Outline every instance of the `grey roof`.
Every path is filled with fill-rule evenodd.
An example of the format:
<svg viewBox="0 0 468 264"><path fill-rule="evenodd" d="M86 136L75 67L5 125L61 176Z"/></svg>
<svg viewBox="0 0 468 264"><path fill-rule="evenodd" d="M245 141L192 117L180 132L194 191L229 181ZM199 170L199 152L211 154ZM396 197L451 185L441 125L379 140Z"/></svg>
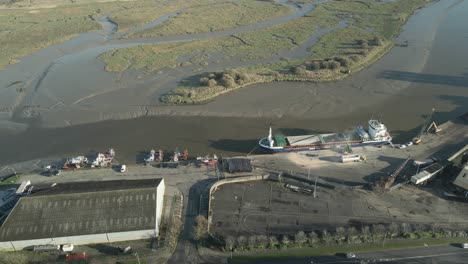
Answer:
<svg viewBox="0 0 468 264"><path fill-rule="evenodd" d="M156 188L162 180L151 180L115 181L71 183L62 183L50 189L45 189L33 195L21 198L0 229L0 241L8 241L23 240L103 233L155 229L156 193Z"/></svg>

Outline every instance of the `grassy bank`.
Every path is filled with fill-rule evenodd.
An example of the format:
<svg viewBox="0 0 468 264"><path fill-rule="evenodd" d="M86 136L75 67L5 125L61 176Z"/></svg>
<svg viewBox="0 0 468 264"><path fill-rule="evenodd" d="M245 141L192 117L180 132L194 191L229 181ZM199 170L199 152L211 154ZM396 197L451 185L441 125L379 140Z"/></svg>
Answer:
<svg viewBox="0 0 468 264"><path fill-rule="evenodd" d="M80 33L95 30L102 29L97 21L96 23L96 18L105 14L119 11L123 9L128 10L133 10L132 8L139 5L139 2L105 2L99 3L95 1L83 1L84 3L71 4L67 1L58 1L52 2L53 5L46 5L44 1L30 6L21 1L12 6L16 8L3 7L0 11L0 54L0 69L9 64L17 63L21 58L38 50L54 44L62 42ZM138 23L137 20L132 23Z"/></svg>
<svg viewBox="0 0 468 264"><path fill-rule="evenodd" d="M321 38L310 50L310 56L297 60L282 59L278 62L266 65L255 65L235 70L241 73L249 74L250 78L227 86L215 84L212 80L210 85L202 84L198 80L206 76L195 75L184 81L171 92L160 99L167 104L190 104L206 102L221 94L255 83L274 81L315 81L340 79L371 64L391 49L392 43L388 40L397 34L410 14L429 1L425 0L401 1L383 3L370 0L361 1L332 1L321 4L312 12L305 16L292 21L262 29L233 36L175 44L150 45L111 51L99 57L105 62L107 71L122 71L129 68L136 69L143 69L148 72L154 72L165 67L182 67L192 64L200 64L199 71L206 65L219 62L221 53L221 60L228 60L234 58L246 61L269 58L293 50L310 38L317 28L333 28L341 21L347 21L347 27L332 31ZM317 63L321 64L317 70Z"/></svg>
<svg viewBox="0 0 468 264"><path fill-rule="evenodd" d="M211 32L218 31L256 23L285 15L292 11L283 5L277 4L273 2L265 2L246 0L239 1L202 1L192 7L185 9L177 16L165 23L156 27L128 36L129 37L144 37L163 36L181 34L192 34L204 32Z"/></svg>
<svg viewBox="0 0 468 264"><path fill-rule="evenodd" d="M381 244L372 244L348 246L340 246L316 248L306 248L296 249L280 250L250 253L246 253L242 255L235 255L231 263L251 263L255 261L276 260L283 258L287 258L296 257L296 258L323 255L327 255L348 252L357 252L404 248L425 246L423 244L432 245L445 245L453 243L462 243L466 242L466 239L458 238L452 238L448 239L426 239L410 240L392 241L386 242L384 246Z"/></svg>

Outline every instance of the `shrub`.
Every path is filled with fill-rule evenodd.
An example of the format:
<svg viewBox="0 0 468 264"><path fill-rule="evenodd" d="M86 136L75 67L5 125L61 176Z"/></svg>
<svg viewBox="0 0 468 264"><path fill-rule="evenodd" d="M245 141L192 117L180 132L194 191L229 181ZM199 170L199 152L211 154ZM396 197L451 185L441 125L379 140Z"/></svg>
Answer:
<svg viewBox="0 0 468 264"><path fill-rule="evenodd" d="M320 61L320 69L328 69L329 67L329 62L327 61Z"/></svg>
<svg viewBox="0 0 468 264"><path fill-rule="evenodd" d="M339 63L336 61L331 61L329 64L329 69L334 70L340 67L340 63Z"/></svg>
<svg viewBox="0 0 468 264"><path fill-rule="evenodd" d="M352 55L349 57L351 61L356 62L358 62L360 60L359 56L355 55Z"/></svg>
<svg viewBox="0 0 468 264"><path fill-rule="evenodd" d="M227 74L223 74L222 79L221 77L220 83L221 85L227 88L230 88L236 85L236 83L234 79L231 75Z"/></svg>
<svg viewBox="0 0 468 264"><path fill-rule="evenodd" d="M362 46L364 44L362 43L367 43L367 41L363 39L360 39L356 40L356 42L357 44Z"/></svg>
<svg viewBox="0 0 468 264"><path fill-rule="evenodd" d="M373 45L377 46L381 46L383 45L383 41L380 37L376 36L375 36L372 41L373 43Z"/></svg>
<svg viewBox="0 0 468 264"><path fill-rule="evenodd" d="M316 61L312 62L309 66L309 70L313 71L320 70L321 68L320 62Z"/></svg>
<svg viewBox="0 0 468 264"><path fill-rule="evenodd" d="M369 50L367 49L363 49L365 50L361 50L359 53L364 56L367 56L369 54Z"/></svg>
<svg viewBox="0 0 468 264"><path fill-rule="evenodd" d="M209 78L207 77L203 77L199 79L199 84L202 86L208 86L209 82Z"/></svg>
<svg viewBox="0 0 468 264"><path fill-rule="evenodd" d="M209 87L213 87L217 85L217 81L213 79L209 79L207 87L208 86Z"/></svg>
<svg viewBox="0 0 468 264"><path fill-rule="evenodd" d="M306 68L303 66L297 66L299 67L295 67L293 70L294 74L299 75L304 75L306 72Z"/></svg>
<svg viewBox="0 0 468 264"><path fill-rule="evenodd" d="M367 49L369 46L367 40L365 43L364 41L361 45L362 50L363 49Z"/></svg>
<svg viewBox="0 0 468 264"><path fill-rule="evenodd" d="M233 250L235 246L235 242L236 242L234 237L230 236L227 236L224 241L225 246L225 250L228 251L233 251Z"/></svg>
<svg viewBox="0 0 468 264"><path fill-rule="evenodd" d="M339 62L342 67L349 67L350 65L350 64L349 60L343 57L335 57L334 60L338 62Z"/></svg>

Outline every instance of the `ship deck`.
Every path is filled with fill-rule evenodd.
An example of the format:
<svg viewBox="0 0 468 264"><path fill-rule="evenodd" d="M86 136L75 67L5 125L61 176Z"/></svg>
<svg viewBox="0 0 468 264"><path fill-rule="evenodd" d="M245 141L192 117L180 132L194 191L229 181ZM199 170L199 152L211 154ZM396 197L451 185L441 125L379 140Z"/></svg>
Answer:
<svg viewBox="0 0 468 264"><path fill-rule="evenodd" d="M286 137L287 143L288 141L289 146L293 146L314 145L341 142L345 143L349 141L359 141L360 139L359 135L353 131L349 131L351 132L337 133L319 134L313 135L291 136Z"/></svg>

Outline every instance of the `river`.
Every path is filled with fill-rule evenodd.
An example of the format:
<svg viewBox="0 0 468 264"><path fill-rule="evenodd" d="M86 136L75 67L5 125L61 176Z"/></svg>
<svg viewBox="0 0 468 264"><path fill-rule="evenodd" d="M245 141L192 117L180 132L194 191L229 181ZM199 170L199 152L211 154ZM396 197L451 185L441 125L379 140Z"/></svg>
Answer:
<svg viewBox="0 0 468 264"><path fill-rule="evenodd" d="M0 163L5 164L46 157L61 157L88 153L113 146L117 151L117 159L122 162L135 162L139 160L143 152L155 147L170 150L176 147L189 149L191 155L217 154L228 155L245 154L254 149L259 138L265 136L270 125L275 131L290 134L344 130L366 122L371 117L381 118L398 140L406 140L412 137L432 108L437 109L433 119L440 123L468 111L468 27L468 1L448 0L434 3L418 11L410 18L396 42L401 44L408 40L408 47L398 46L393 49L379 61L368 68L341 81L321 83L274 83L255 85L223 96L205 105L147 108L148 114L160 116L105 121L64 127L43 126L44 116L27 128L21 129L14 128L0 131ZM68 79L66 83L61 79L49 79L41 85L55 83L71 89L95 70L102 70L102 65L94 63L94 68L80 70L80 74L63 72ZM69 114L92 122L96 113L85 108L87 101L75 106L85 110ZM69 68L84 68L79 64L72 64L75 57L70 58ZM119 97L131 96L131 91L123 89ZM22 75L21 67L10 67L17 70L13 74ZM38 63L37 67L54 67ZM57 111L56 115L62 115L65 111ZM105 74L98 78L106 78L111 75ZM49 96L57 96L57 90ZM51 48L48 52L59 52ZM54 112L48 116L53 120ZM131 111L127 117L133 117Z"/></svg>

